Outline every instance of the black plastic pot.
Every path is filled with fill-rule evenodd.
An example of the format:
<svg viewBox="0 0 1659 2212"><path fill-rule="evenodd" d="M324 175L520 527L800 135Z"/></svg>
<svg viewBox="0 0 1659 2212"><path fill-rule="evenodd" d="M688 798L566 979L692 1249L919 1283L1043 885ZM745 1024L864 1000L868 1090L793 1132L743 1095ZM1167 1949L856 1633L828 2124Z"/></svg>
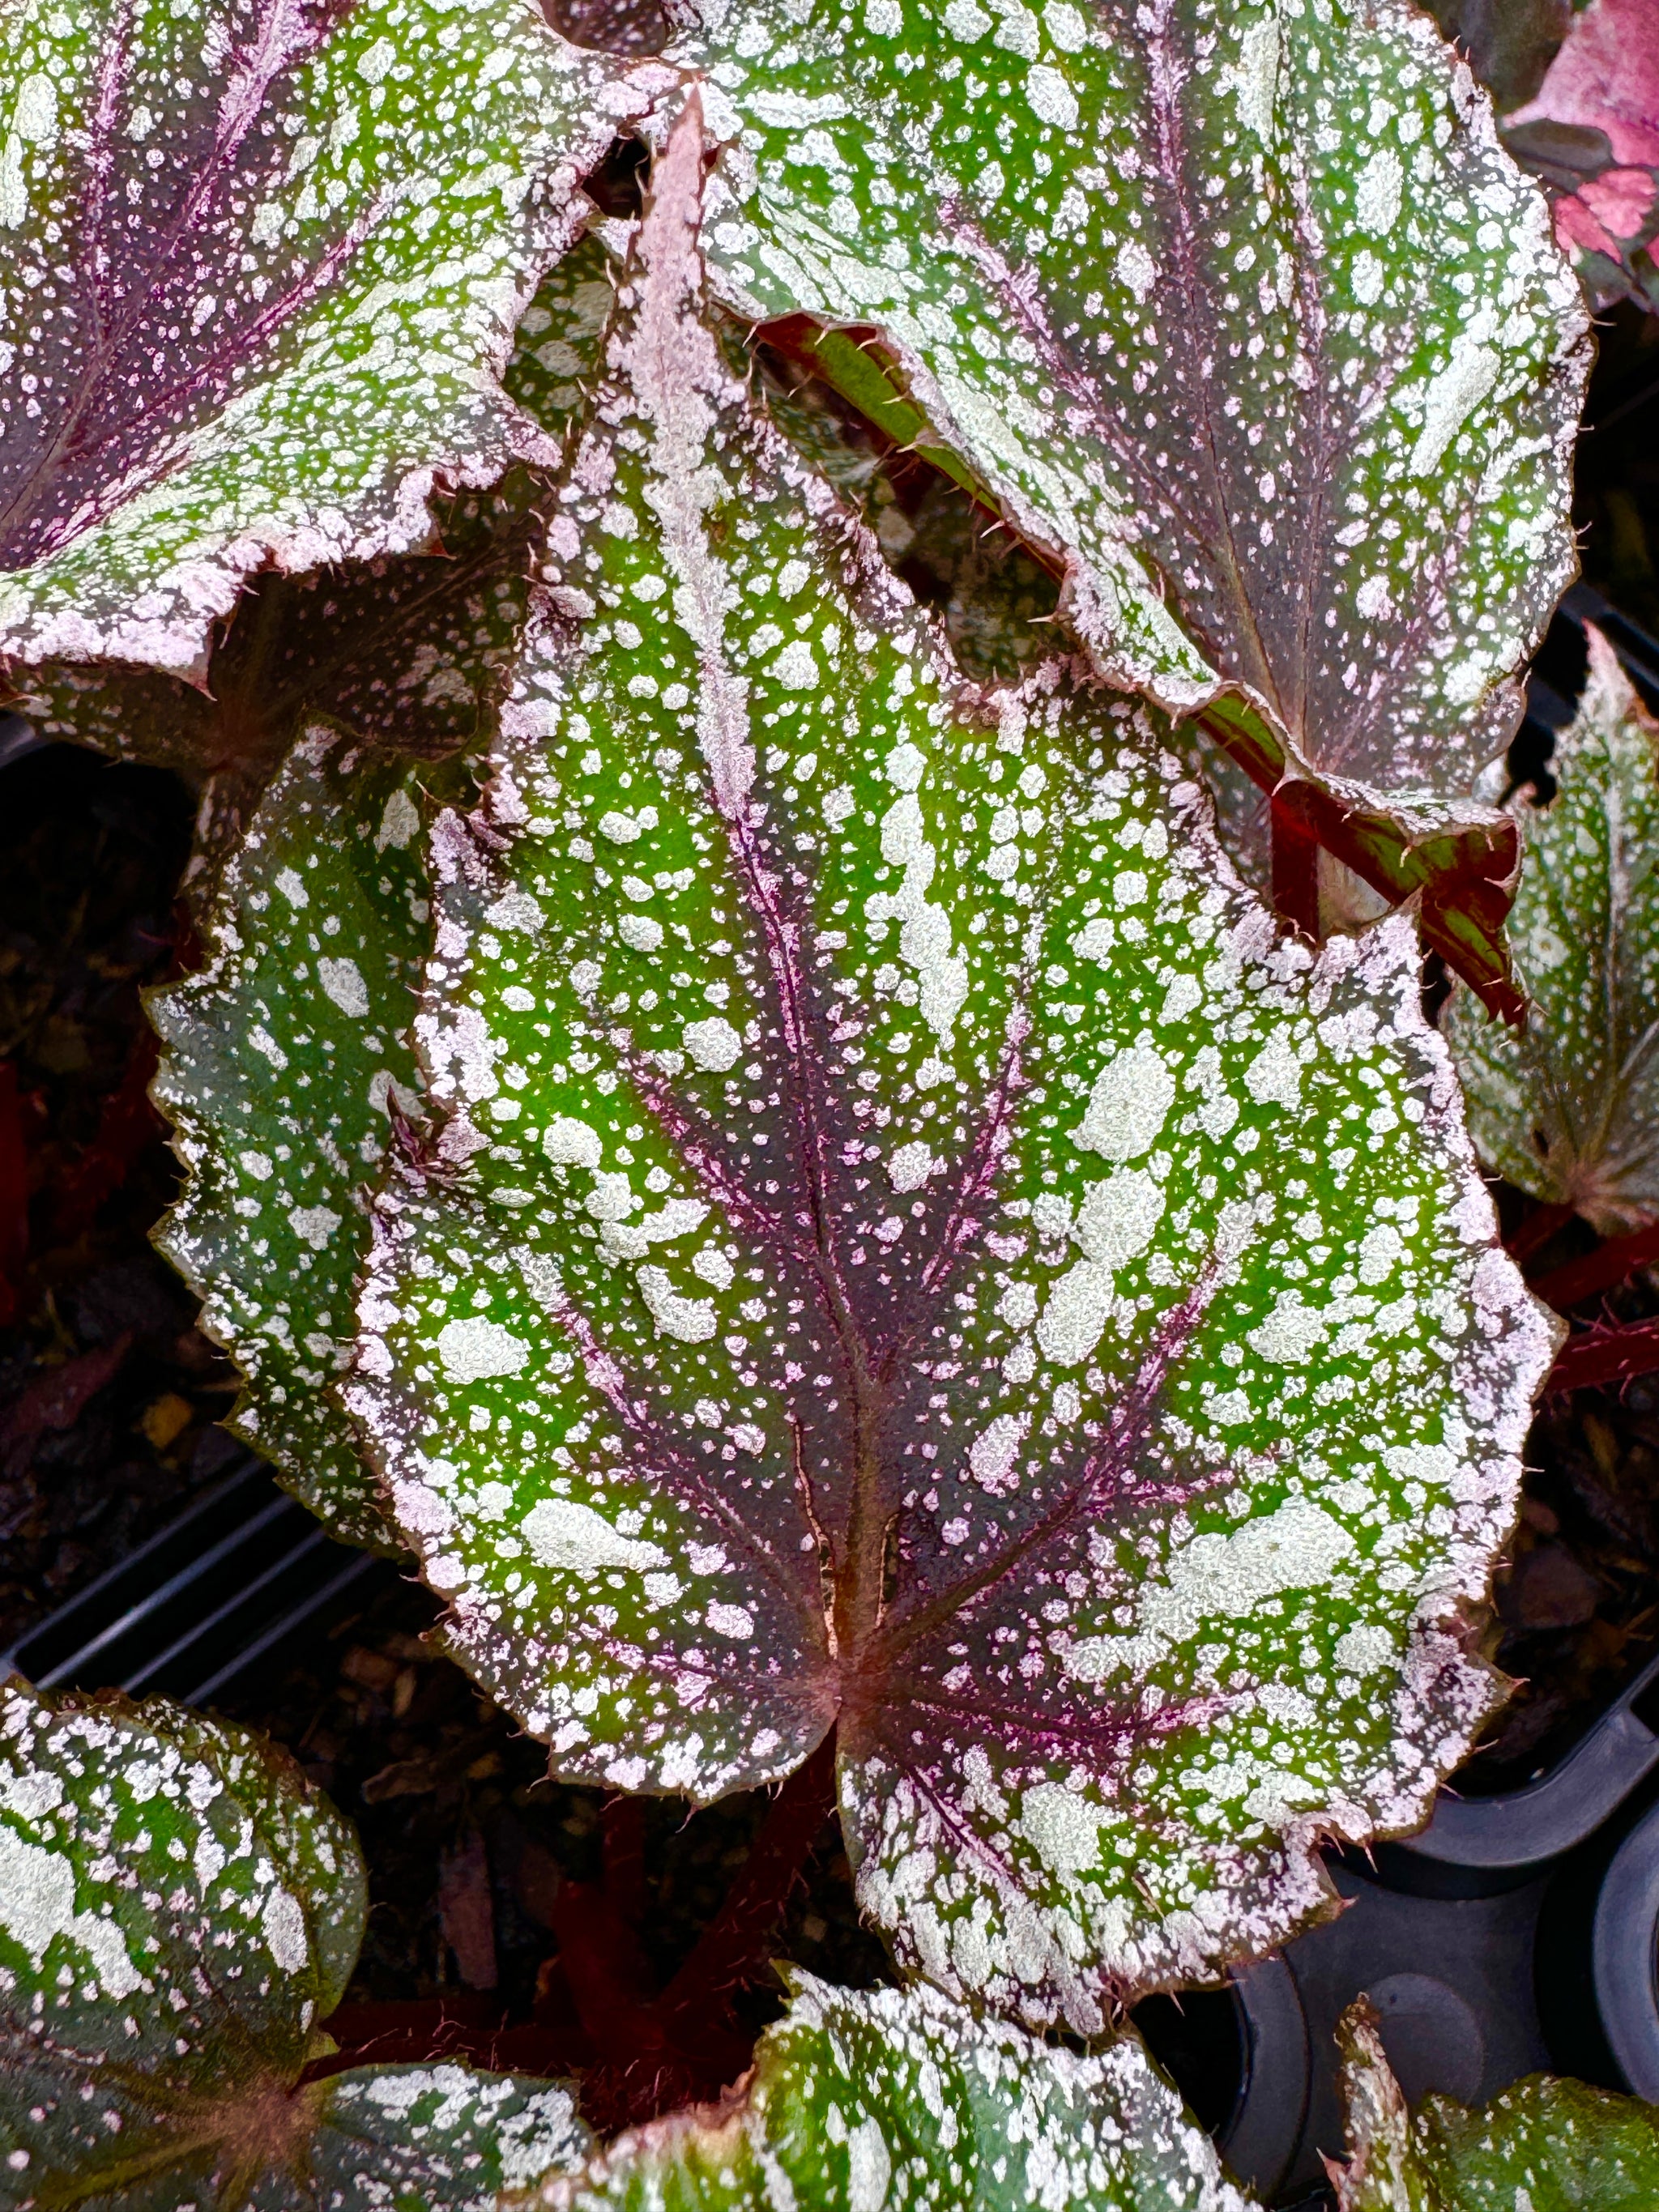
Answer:
<svg viewBox="0 0 1659 2212"><path fill-rule="evenodd" d="M119 1565L100 1577L0 1655L0 1675L15 1670L39 1688L121 1689L137 1695L159 1691L187 1704L206 1705L271 1657L319 1615L371 1576L396 1574L391 1562L334 1543L311 1514L276 1486L264 1463L248 1454L222 1482Z"/></svg>

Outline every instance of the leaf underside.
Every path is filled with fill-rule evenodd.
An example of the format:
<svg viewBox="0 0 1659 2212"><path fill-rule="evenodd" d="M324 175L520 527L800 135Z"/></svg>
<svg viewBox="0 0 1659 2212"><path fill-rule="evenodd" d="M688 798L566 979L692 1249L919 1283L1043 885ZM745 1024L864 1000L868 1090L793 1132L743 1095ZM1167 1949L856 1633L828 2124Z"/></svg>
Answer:
<svg viewBox="0 0 1659 2212"><path fill-rule="evenodd" d="M1435 2094L1413 2115L1390 2071L1374 2017L1358 2007L1344 2018L1340 2032L1347 2136L1347 2163L1331 2167L1340 2212L1646 2212L1659 2197L1659 2119L1650 2105L1575 2081L1534 2075L1522 2079L1474 2112Z"/></svg>
<svg viewBox="0 0 1659 2212"><path fill-rule="evenodd" d="M95 0L73 11L26 0L0 24L0 227L6 237L0 396L0 653L31 664L114 659L200 678L212 624L231 610L243 580L264 567L294 572L419 549L430 538L432 493L495 482L514 459L556 459L556 450L501 387L518 311L582 220L576 185L624 116L648 101L639 70L567 47L517 0L457 9L437 0Z"/></svg>
<svg viewBox="0 0 1659 2212"><path fill-rule="evenodd" d="M1547 811L1528 811L1528 859L1510 925L1518 969L1532 997L1525 1032L1499 1031L1460 990L1443 1023L1464 1085L1472 1139L1486 1165L1546 1202L1575 1206L1603 1236L1626 1234L1659 1218L1659 1039L1653 1019L1659 984L1659 732L1601 634L1590 629L1590 677L1574 724L1559 738L1552 765L1559 792Z"/></svg>
<svg viewBox="0 0 1659 2212"><path fill-rule="evenodd" d="M1551 1340L1493 1237L1443 1048L1421 1023L1413 945L1403 921L1312 958L1230 877L1202 805L1144 716L1046 671L1018 693L967 692L859 526L756 413L696 317L696 139L683 131L663 163L612 380L562 495L548 570L568 617L532 635L482 815L440 823L438 933L416 1033L446 1125L429 1170L384 1199L350 1402L465 1661L578 1778L706 1799L782 1777L836 1726L841 1802L861 1902L910 1969L1033 2021L1097 2030L1113 2000L1272 1945L1322 1901L1310 1837L1413 1825L1490 1698L1456 1629L1509 1518L1527 1409Z"/></svg>
<svg viewBox="0 0 1659 2212"><path fill-rule="evenodd" d="M354 1834L284 1756L252 1737L166 1704L40 1698L15 1677L0 1691L0 2147L7 2207L85 2205L106 2212L172 2212L186 2202L258 2203L264 2212L368 2212L392 2203L487 2212L500 2190L584 2154L587 2141L565 2088L447 2067L363 2069L296 2088L317 2026L339 2001L356 1959L367 1905L362 1866Z"/></svg>
<svg viewBox="0 0 1659 2212"><path fill-rule="evenodd" d="M1018 527L1072 562L1071 618L1104 673L1185 713L1232 686L1250 703L1244 726L1213 726L1262 782L1308 775L1357 817L1352 856L1407 890L1425 828L1455 834L1437 867L1493 869L1494 817L1468 800L1477 773L1506 743L1520 708L1516 677L1574 568L1566 465L1588 363L1584 310L1535 190L1497 143L1489 111L1423 17L1401 0L1361 9L1331 0L1218 7L1210 0L1030 9L1018 0L881 0L859 13L745 0L702 47L712 128L738 143L710 228L716 281L745 313L879 327L933 426L999 496Z"/></svg>
<svg viewBox="0 0 1659 2212"><path fill-rule="evenodd" d="M988 2212L1244 2212L1246 2200L1220 2176L1213 2151L1133 2038L1088 2058L1050 2047L1008 2026L976 2020L930 1989L854 1994L793 1972L790 2012L761 2039L751 2081L726 2106L678 2115L618 2141L583 2173L555 2179L517 2205L540 2204L559 2212L672 2207L675 2212L766 2212L791 2203L820 2212L865 2212L883 2203Z"/></svg>

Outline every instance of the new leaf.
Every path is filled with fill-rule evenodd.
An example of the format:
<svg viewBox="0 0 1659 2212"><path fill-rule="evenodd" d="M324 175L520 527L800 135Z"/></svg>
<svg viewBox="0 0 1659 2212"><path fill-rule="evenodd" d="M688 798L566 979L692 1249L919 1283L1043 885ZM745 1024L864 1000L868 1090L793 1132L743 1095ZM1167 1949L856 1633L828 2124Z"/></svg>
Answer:
<svg viewBox="0 0 1659 2212"><path fill-rule="evenodd" d="M1411 1826L1489 1701L1460 1625L1508 1520L1528 1407L1550 1334L1494 1241L1444 1049L1421 1021L1412 933L1402 922L1311 957L1229 875L1200 799L1139 717L1048 672L1018 693L969 693L862 531L753 410L697 318L696 110L665 159L606 391L549 534L562 607L529 647L483 815L440 824L441 912L417 1035L447 1121L426 1172L386 1198L352 1401L464 1659L575 1778L706 1798L780 1778L836 1729L841 1804L860 1899L912 1970L1034 2021L1097 2030L1114 1999L1271 1945L1321 1902L1315 1835Z"/></svg>
<svg viewBox="0 0 1659 2212"><path fill-rule="evenodd" d="M172 2212L183 2204L258 2204L266 2212L374 2212L390 2204L445 2212L489 2212L501 2190L582 2154L587 2142L567 2089L445 2065L359 2069L302 2083L305 2063L333 2048L318 2031L344 1991L361 1943L367 1901L355 1835L282 1753L244 1734L166 1705L41 1698L15 1677L0 1692L0 2194L9 2212L74 2204L134 2212Z"/></svg>

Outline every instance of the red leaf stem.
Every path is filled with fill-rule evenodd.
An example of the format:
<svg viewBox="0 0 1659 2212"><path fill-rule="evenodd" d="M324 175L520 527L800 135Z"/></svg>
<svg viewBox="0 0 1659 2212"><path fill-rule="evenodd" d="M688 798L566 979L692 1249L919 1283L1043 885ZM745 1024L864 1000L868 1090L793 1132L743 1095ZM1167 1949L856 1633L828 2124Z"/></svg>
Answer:
<svg viewBox="0 0 1659 2212"><path fill-rule="evenodd" d="M1318 857L1319 839L1295 800L1303 786L1286 784L1271 799L1271 867L1273 901L1278 913L1316 944L1320 939Z"/></svg>
<svg viewBox="0 0 1659 2212"><path fill-rule="evenodd" d="M1551 1238L1575 1218L1576 1209L1567 1204L1540 1204L1524 1219L1505 1243L1510 1255L1518 1264L1523 1264L1549 1242Z"/></svg>
<svg viewBox="0 0 1659 2212"><path fill-rule="evenodd" d="M1595 1251L1547 1272L1530 1285L1535 1294L1559 1310L1565 1311L1601 1291L1617 1287L1640 1267L1659 1262L1659 1224L1606 1243Z"/></svg>
<svg viewBox="0 0 1659 2212"><path fill-rule="evenodd" d="M1570 1340L1559 1354L1546 1384L1546 1395L1556 1395L1577 1389L1620 1384L1659 1370L1659 1318L1620 1327L1586 1332Z"/></svg>

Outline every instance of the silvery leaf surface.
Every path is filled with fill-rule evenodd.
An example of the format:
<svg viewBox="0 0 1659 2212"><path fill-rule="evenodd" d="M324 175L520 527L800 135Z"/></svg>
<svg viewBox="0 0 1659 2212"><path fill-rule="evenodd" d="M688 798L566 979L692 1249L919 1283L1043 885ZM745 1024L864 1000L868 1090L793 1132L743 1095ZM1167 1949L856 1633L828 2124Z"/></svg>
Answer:
<svg viewBox="0 0 1659 2212"><path fill-rule="evenodd" d="M518 313L583 219L577 186L624 118L673 78L660 63L623 64L570 48L521 0L460 8L436 0L94 0L76 9L21 0L0 22L0 191L4 343L0 357L0 653L22 664L118 659L200 680L212 625L230 611L244 579L264 568L290 573L422 549L431 538L434 492L493 483L515 460L557 460L557 447L501 387Z"/></svg>
<svg viewBox="0 0 1659 2212"><path fill-rule="evenodd" d="M778 1779L836 1728L841 1805L860 1900L909 1970L1027 2019L1097 2032L1113 2002L1274 1943L1323 1901L1314 1837L1413 1826L1490 1701L1464 1630L1513 1507L1519 1445L1552 1334L1496 1241L1444 1048L1421 1020L1414 939L1403 917L1310 955L1230 875L1201 798L1144 715L1047 669L1019 691L970 690L836 495L769 429L696 321L696 141L682 131L665 155L605 392L550 534L554 622L531 640L482 812L439 823L437 934L416 1031L444 1126L428 1169L384 1197L349 1401L428 1580L451 1601L451 1645L575 1779L706 1799Z"/></svg>
<svg viewBox="0 0 1659 2212"><path fill-rule="evenodd" d="M188 884L200 896L308 716L325 714L386 751L433 759L485 738L508 684L529 601L546 480L542 471L516 464L498 484L435 501L435 549L291 575L267 571L247 584L231 620L216 630L205 688L155 669L120 664L60 662L28 676L17 702L42 733L175 769L204 791ZM613 295L599 240L584 237L547 275L523 317L503 386L557 452L580 419L599 358Z"/></svg>
<svg viewBox="0 0 1659 2212"><path fill-rule="evenodd" d="M299 2087L307 2058L328 2047L316 2031L342 1996L361 1946L367 1895L356 1837L283 1753L249 1735L167 1704L41 1698L15 1677L0 1690L0 2203L11 2212L72 2204L110 2212L170 2212L188 2203L259 2207L259 2212L372 2212L372 2208L489 2212L500 2190L585 2152L587 2141L567 2089L448 2066L358 2069Z"/></svg>
<svg viewBox="0 0 1659 2212"><path fill-rule="evenodd" d="M865 2212L884 2204L995 2212L1246 2212L1248 2201L1221 2176L1213 2149L1133 2037L1088 2057L1048 2045L1010 2026L977 2018L930 1988L853 1993L792 1972L789 2012L760 2039L752 2077L722 2106L678 2114L620 2138L581 2172L551 2177L538 2190L510 2200L514 2211L596 2212L611 2206L633 2212L765 2212L790 2202L821 2212Z"/></svg>
<svg viewBox="0 0 1659 2212"><path fill-rule="evenodd" d="M397 1550L332 1389L353 1342L356 1281L368 1246L367 1194L392 1134L391 1112L419 1113L419 1077L409 1028L430 935L420 785L408 763L368 757L336 726L317 723L303 734L225 866L204 926L207 959L198 974L150 995L148 1010L164 1045L153 1097L171 1119L186 1188L157 1233L158 1246L204 1300L200 1325L235 1358L246 1384L230 1426L273 1461L282 1481L345 1540Z"/></svg>
<svg viewBox="0 0 1659 2212"><path fill-rule="evenodd" d="M1475 2112L1432 2094L1413 2112L1392 2074L1374 2016L1363 2006L1345 2015L1340 2032L1347 2136L1346 2162L1330 2162L1339 2212L1645 2212L1659 2197L1659 2121L1650 2105L1576 2081L1535 2075L1519 2080Z"/></svg>
<svg viewBox="0 0 1659 2212"><path fill-rule="evenodd" d="M1486 1164L1541 1200L1575 1206L1603 1236L1626 1234L1659 1218L1659 1028L1656 1028L1656 993L1659 991L1659 732L1603 636L1590 629L1590 675L1574 723L1559 737L1551 765L1559 789L1547 810L1527 810L1527 859L1510 926L1516 961L1533 1001L1527 1029L1519 1035L1490 1022L1468 993L1459 990L1443 1020L1464 1085L1472 1137Z"/></svg>
<svg viewBox="0 0 1659 2212"><path fill-rule="evenodd" d="M1183 713L1234 687L1250 711L1214 726L1268 788L1285 772L1311 777L1341 803L1325 830L1398 896L1423 876L1425 827L1453 835L1432 867L1504 872L1502 824L1469 799L1477 771L1506 744L1520 708L1515 678L1574 569L1566 467L1588 359L1583 307L1536 189L1498 143L1488 104L1415 8L1319 0L1024 5L1022 0L881 0L858 11L730 0L702 48L712 125L733 143L708 234L719 283L746 313L878 328L938 438L967 460L1022 532L1070 563L1069 616L1105 673Z"/></svg>

